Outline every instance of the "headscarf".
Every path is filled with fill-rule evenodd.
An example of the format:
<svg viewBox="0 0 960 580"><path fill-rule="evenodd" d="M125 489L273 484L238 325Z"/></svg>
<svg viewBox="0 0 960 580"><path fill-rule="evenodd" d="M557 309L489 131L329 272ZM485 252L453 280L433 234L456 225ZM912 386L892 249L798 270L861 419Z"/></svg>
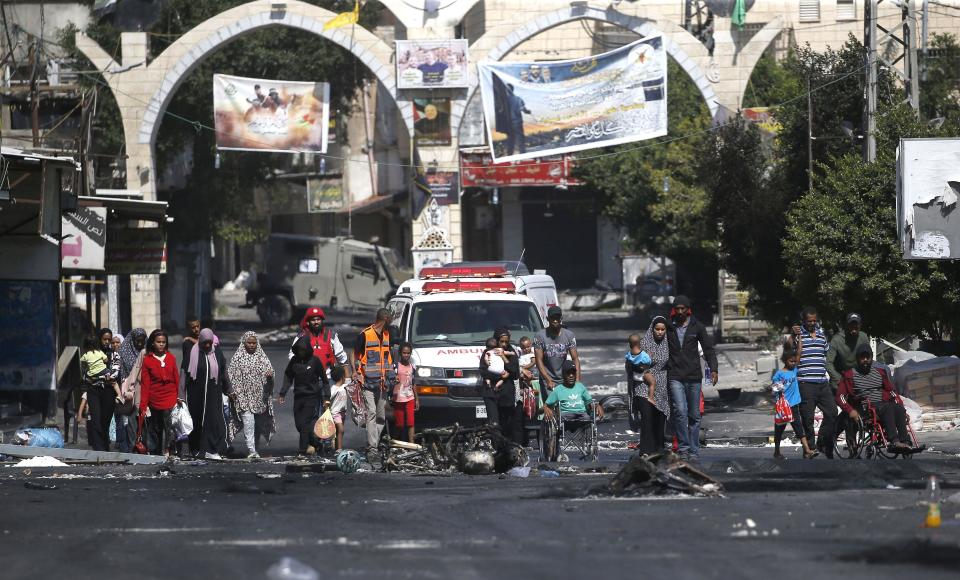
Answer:
<svg viewBox="0 0 960 580"><path fill-rule="evenodd" d="M134 345L139 339L146 340L147 334L143 328L136 328L130 331L118 350L121 361L121 373L123 377L128 376L136 362L139 353Z"/></svg>
<svg viewBox="0 0 960 580"><path fill-rule="evenodd" d="M216 352L217 341L215 341L216 337L211 329L206 328L201 330L197 343L193 345L191 350L188 371L189 376L195 380L197 379L200 355L201 354L200 343L208 341L213 342L210 352L204 353L206 358L209 369L209 378L216 382L219 377L219 366L217 361Z"/></svg>
<svg viewBox="0 0 960 580"><path fill-rule="evenodd" d="M256 333L249 331L242 336L240 344L230 361L227 371L230 382L237 397L236 403L238 410L251 412L255 414L263 413L266 409L264 398L264 389L267 379L266 375L267 371L273 371L272 365L264 350L258 340L256 350L252 355L247 351L244 345L249 338L257 339Z"/></svg>
<svg viewBox="0 0 960 580"><path fill-rule="evenodd" d="M668 418L670 413L669 404L669 397L667 391L667 377L666 366L669 360L669 344L665 337L658 341L654 334L654 327L661 322L669 327L666 317L656 315L652 320L641 342L642 351L649 355L651 361L650 372L654 374L655 384L655 390L654 405Z"/></svg>

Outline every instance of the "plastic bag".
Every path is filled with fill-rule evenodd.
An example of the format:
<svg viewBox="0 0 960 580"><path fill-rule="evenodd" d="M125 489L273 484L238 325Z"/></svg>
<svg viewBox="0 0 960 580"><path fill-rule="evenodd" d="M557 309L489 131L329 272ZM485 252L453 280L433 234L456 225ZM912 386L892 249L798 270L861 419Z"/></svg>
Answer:
<svg viewBox="0 0 960 580"><path fill-rule="evenodd" d="M793 420L793 416L792 409L783 396L779 396L775 404L775 417L774 415L775 424L779 425L791 423Z"/></svg>
<svg viewBox="0 0 960 580"><path fill-rule="evenodd" d="M533 388L523 389L523 412L527 419L534 419L538 412L537 403L537 397L534 393Z"/></svg>
<svg viewBox="0 0 960 580"><path fill-rule="evenodd" d="M193 423L192 418L185 402L179 400L171 413L171 421L175 435L178 441L182 441L187 439L189 435L193 430Z"/></svg>
<svg viewBox="0 0 960 580"><path fill-rule="evenodd" d="M354 424L360 427L364 427L366 420L366 412L365 405L362 394L362 384L359 380L355 379L345 388L350 400L351 417Z"/></svg>
<svg viewBox="0 0 960 580"><path fill-rule="evenodd" d="M326 440L331 438L336 435L336 425L329 409L326 409L316 422L314 426L314 435L321 440Z"/></svg>
<svg viewBox="0 0 960 580"><path fill-rule="evenodd" d="M31 447L54 448L64 448L64 439L58 428L27 428L16 431L15 441L23 445Z"/></svg>

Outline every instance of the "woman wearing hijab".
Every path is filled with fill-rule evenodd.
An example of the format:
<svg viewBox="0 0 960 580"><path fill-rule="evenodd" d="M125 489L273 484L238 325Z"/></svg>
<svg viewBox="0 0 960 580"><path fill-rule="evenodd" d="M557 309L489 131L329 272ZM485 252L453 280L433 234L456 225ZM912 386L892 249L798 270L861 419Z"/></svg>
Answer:
<svg viewBox="0 0 960 580"><path fill-rule="evenodd" d="M234 405L237 413L231 417L239 416L239 421L231 420L229 427L231 441L242 426L249 453L248 459L256 459L260 457L256 449L260 434L264 434L268 442L275 430L272 401L272 392L274 371L271 363L259 342L256 333L249 331L242 336L241 343L230 361L227 374L234 394Z"/></svg>
<svg viewBox="0 0 960 580"><path fill-rule="evenodd" d="M193 430L189 436L191 453L196 456L202 455L207 459L220 460L227 451L227 429L223 409L223 395L231 395L227 381L225 360L219 346L215 344L215 334L208 328L204 328L200 333L198 341L190 352L185 388L185 397L193 422Z"/></svg>
<svg viewBox="0 0 960 580"><path fill-rule="evenodd" d="M147 354L143 355L140 386L139 408L142 426L149 409L149 417L146 421L150 437L148 437L150 451L155 454L169 455L176 442L172 422L172 411L178 400L179 374L176 359L168 350L168 337L165 331L158 329L153 331L147 341Z"/></svg>
<svg viewBox="0 0 960 580"><path fill-rule="evenodd" d="M666 335L668 326L666 318L662 316L655 316L641 342L641 350L648 354L651 360L649 371L655 378L654 398L649 399L646 394L640 398L639 407L641 418L641 438L639 450L642 455L661 451L664 447L665 437L664 430L666 422L670 414L668 381L666 368L670 353Z"/></svg>
<svg viewBox="0 0 960 580"><path fill-rule="evenodd" d="M140 398L140 383L143 355L147 337L145 330L141 328L136 328L131 331L116 350L120 363L120 372L119 377L122 385L121 389L123 400L121 404L116 407L115 414L117 429L117 442L119 451L127 453L133 452L137 429L137 420L136 410L139 406Z"/></svg>
<svg viewBox="0 0 960 580"><path fill-rule="evenodd" d="M515 397L516 383L520 376L518 354L510 342L511 336L509 330L505 328L498 328L493 335L498 344L498 348L505 353L504 371L499 374L488 370L489 364L486 356L481 356L479 368L482 379L481 394L483 398L487 413L487 421L491 424L499 424L503 435L522 445L521 423L522 407L517 406ZM501 382L500 387L495 386Z"/></svg>

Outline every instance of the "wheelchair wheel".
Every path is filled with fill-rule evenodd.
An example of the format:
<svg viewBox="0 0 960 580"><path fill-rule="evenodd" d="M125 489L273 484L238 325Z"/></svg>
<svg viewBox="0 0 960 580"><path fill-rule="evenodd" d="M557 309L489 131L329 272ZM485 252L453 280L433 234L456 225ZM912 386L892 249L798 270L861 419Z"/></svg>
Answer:
<svg viewBox="0 0 960 580"><path fill-rule="evenodd" d="M834 442L835 452L838 456L851 459L858 458L862 456L868 441L868 435L862 420L858 420L856 425L846 429L844 433L844 445L842 448L838 437Z"/></svg>

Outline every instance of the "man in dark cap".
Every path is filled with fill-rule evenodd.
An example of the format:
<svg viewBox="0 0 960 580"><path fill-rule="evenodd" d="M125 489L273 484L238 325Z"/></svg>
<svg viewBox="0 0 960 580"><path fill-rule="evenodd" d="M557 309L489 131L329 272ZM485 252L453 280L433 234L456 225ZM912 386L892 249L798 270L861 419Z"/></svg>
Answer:
<svg viewBox="0 0 960 580"><path fill-rule="evenodd" d="M669 351L668 377L672 423L679 443L678 451L681 458L694 460L699 459L700 404L703 376L700 363L701 351L711 371L711 383L716 385L718 378L718 363L712 342L704 325L693 316L690 299L683 295L679 295L675 298L671 314L672 322L667 331Z"/></svg>
<svg viewBox="0 0 960 580"><path fill-rule="evenodd" d="M830 377L831 385L835 393L845 371L852 369L856 366L856 351L863 345L870 346L870 337L861 330L861 318L859 314L851 312L847 315L845 331L834 335L829 344L829 348L826 355L827 363L827 371Z"/></svg>
<svg viewBox="0 0 960 580"><path fill-rule="evenodd" d="M889 451L895 453L910 453L921 451L923 447L914 447L907 425L907 413L893 386L885 369L874 365L872 348L866 344L861 344L855 351L856 363L855 367L844 371L838 389L837 402L850 419L848 424L856 422L860 417L861 402L866 401L873 406L886 436Z"/></svg>
<svg viewBox="0 0 960 580"><path fill-rule="evenodd" d="M562 369L564 363L569 357L575 366L577 382L581 380L581 369L577 349L576 339L573 332L563 327L562 320L563 313L560 307L552 306L547 310L548 327L536 334L533 341L536 364L540 377L541 384L546 386L547 390L551 390L563 380Z"/></svg>

